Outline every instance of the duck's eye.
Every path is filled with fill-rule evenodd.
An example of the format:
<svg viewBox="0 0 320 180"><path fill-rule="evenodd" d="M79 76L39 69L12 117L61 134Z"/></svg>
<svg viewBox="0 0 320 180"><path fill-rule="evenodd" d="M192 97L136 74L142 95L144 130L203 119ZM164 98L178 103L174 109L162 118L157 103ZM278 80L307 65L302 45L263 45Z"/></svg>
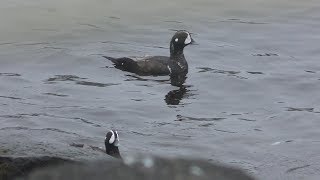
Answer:
<svg viewBox="0 0 320 180"><path fill-rule="evenodd" d="M178 42L178 38L177 39L176 37L175 42Z"/></svg>

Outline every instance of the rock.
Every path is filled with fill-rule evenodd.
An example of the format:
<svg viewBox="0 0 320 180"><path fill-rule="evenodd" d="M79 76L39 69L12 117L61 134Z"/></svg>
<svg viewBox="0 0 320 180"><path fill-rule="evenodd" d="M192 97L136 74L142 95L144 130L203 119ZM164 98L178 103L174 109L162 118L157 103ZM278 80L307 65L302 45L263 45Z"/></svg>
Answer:
<svg viewBox="0 0 320 180"><path fill-rule="evenodd" d="M81 135L52 129L41 129L17 127L11 128L1 128L1 134L0 155L0 180L12 179L23 180L78 180L91 179L95 180L99 179L115 179L124 180L128 179L137 180L144 180L148 179L157 180L162 179L171 180L191 180L195 179L204 180L208 179L231 180L251 180L254 179L237 169L213 164L203 160L168 159L151 156L124 156L122 161L106 155L104 149L95 146L104 146L103 141L104 137L99 138L95 138L85 143L79 140L83 138Z"/></svg>
<svg viewBox="0 0 320 180"><path fill-rule="evenodd" d="M203 160L170 159L148 156L126 156L123 161L112 159L112 160L81 163L66 163L36 170L32 172L26 177L16 179L19 180L25 179L30 180L85 180L89 179L94 180L106 179L129 180L145 180L149 179L156 180L164 179L169 180L210 180L214 179L221 180L252 180L254 179L240 170L222 165L215 165Z"/></svg>
<svg viewBox="0 0 320 180"><path fill-rule="evenodd" d="M104 149L104 135L95 138L94 141L87 141L90 143L84 143L79 141L79 139L85 139L85 138L75 133L61 132L58 130L50 128L49 129L39 129L33 128L33 129L21 127L13 127L11 128L2 128L0 131L1 136L0 151L0 156L21 157L29 157L42 156L59 157L63 159L69 159L77 161L95 160L110 159L111 157L106 155ZM94 146L99 146L95 148ZM102 148L97 148L101 146Z"/></svg>
<svg viewBox="0 0 320 180"><path fill-rule="evenodd" d="M45 156L41 157L11 157L7 156L9 157L0 157L0 178L1 180L10 179L17 176L22 176L28 173L32 170L36 168L42 167L46 167L48 165L55 165L65 163L72 163L70 162L72 161L54 157L49 157Z"/></svg>

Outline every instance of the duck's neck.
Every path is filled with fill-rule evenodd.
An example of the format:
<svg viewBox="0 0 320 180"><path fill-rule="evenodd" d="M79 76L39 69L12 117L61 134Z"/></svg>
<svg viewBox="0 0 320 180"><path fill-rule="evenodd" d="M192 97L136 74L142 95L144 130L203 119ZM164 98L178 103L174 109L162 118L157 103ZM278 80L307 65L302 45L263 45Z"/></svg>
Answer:
<svg viewBox="0 0 320 180"><path fill-rule="evenodd" d="M170 59L174 60L178 60L183 59L185 59L180 57L184 57L183 51L184 47L174 46L174 45L172 42L170 45Z"/></svg>
<svg viewBox="0 0 320 180"><path fill-rule="evenodd" d="M171 75L176 74L186 74L188 71L188 64L184 56L183 51L184 47L178 46L174 46L172 43L170 46L170 56L169 65L172 70Z"/></svg>
<svg viewBox="0 0 320 180"><path fill-rule="evenodd" d="M122 158L119 151L118 147L115 147L111 149L106 149L106 154L107 154L116 158L122 159L120 158Z"/></svg>

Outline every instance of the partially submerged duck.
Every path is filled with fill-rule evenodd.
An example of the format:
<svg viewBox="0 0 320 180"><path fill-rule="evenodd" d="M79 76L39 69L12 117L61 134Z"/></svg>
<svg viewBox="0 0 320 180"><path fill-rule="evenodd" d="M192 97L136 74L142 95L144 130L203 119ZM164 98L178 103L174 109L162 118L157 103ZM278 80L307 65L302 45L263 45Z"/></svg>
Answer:
<svg viewBox="0 0 320 180"><path fill-rule="evenodd" d="M107 132L105 139L105 150L106 154L107 154L113 157L117 158L122 159L122 158L120 154L118 146L119 144L119 137L117 131L113 130L109 130L111 131Z"/></svg>

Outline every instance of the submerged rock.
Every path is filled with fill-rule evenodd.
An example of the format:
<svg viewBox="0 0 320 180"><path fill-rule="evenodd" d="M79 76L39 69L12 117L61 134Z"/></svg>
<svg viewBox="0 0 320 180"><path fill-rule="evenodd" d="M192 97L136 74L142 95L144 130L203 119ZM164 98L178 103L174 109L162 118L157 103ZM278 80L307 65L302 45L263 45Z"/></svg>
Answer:
<svg viewBox="0 0 320 180"><path fill-rule="evenodd" d="M141 156L137 157L131 156L126 156L123 161L114 159L112 160L81 163L65 163L44 168L33 171L28 175L24 177L17 178L17 180L27 179L28 180L85 180L89 179L96 180L104 179L133 180L145 180L149 179L156 180L164 179L169 180L210 180L214 179L221 180L252 180L254 179L240 170L220 165L215 165L203 160L170 159L148 156Z"/></svg>

